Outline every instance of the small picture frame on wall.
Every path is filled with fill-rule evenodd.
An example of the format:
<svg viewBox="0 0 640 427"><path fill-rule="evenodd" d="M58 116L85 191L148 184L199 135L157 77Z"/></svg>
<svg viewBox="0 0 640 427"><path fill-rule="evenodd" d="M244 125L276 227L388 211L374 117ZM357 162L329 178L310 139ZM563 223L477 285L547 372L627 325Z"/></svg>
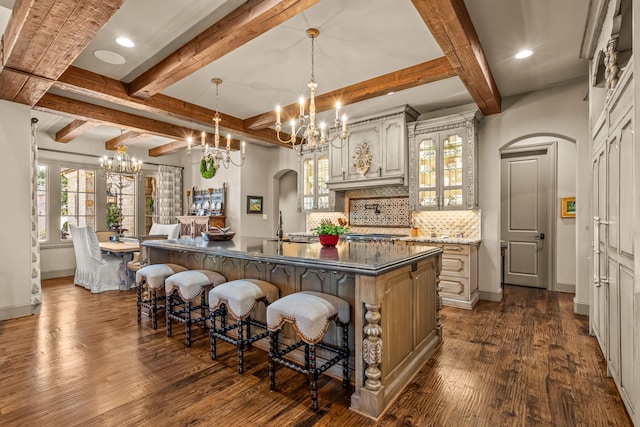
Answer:
<svg viewBox="0 0 640 427"><path fill-rule="evenodd" d="M247 214L262 214L263 212L263 197L261 196L247 196Z"/></svg>
<svg viewBox="0 0 640 427"><path fill-rule="evenodd" d="M561 218L576 218L576 202L575 197L567 197L565 198L561 198Z"/></svg>

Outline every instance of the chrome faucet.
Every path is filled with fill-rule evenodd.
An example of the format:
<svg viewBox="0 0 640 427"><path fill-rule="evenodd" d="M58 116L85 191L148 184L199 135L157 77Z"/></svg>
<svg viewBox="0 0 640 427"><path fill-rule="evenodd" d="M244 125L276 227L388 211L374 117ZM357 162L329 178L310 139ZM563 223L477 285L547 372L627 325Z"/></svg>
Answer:
<svg viewBox="0 0 640 427"><path fill-rule="evenodd" d="M282 241L283 237L283 226L282 213L283 212L279 211L279 219L278 223L277 236L279 241Z"/></svg>

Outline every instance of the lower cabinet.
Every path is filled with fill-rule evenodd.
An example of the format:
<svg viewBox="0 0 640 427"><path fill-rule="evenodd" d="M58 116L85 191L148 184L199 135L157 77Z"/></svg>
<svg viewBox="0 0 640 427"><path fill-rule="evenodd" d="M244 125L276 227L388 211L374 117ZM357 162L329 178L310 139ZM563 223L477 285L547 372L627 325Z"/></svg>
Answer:
<svg viewBox="0 0 640 427"><path fill-rule="evenodd" d="M396 241L397 244L432 246L442 249L442 263L439 278L440 295L443 305L467 309L473 309L479 300L478 285L478 251L479 243L462 244L456 243L448 243L412 242Z"/></svg>

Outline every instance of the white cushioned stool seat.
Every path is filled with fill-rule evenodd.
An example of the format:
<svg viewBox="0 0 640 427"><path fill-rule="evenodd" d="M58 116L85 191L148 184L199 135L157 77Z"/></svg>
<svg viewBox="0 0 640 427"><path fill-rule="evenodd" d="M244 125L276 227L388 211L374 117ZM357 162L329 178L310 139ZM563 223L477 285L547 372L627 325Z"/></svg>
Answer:
<svg viewBox="0 0 640 427"><path fill-rule="evenodd" d="M172 275L180 272L187 271L187 268L176 264L153 264L151 265L145 266L136 271L136 283L140 284L144 282L152 289L159 289L165 285L165 280Z"/></svg>
<svg viewBox="0 0 640 427"><path fill-rule="evenodd" d="M237 346L237 367L238 373L242 374L244 369L244 349L256 341L266 337L269 333L265 323L255 319L251 316L259 301L267 306L279 298L279 289L271 283L256 279L239 279L212 288L209 292L209 308L211 323L210 334L211 356L212 360L216 360L216 338ZM227 325L227 313L231 314L236 320L234 324ZM236 330L236 337L228 336L227 332ZM253 332L252 326L257 326L261 330L257 333Z"/></svg>
<svg viewBox="0 0 640 427"><path fill-rule="evenodd" d="M205 287L218 285L226 282L226 278L219 273L207 270L189 270L177 273L169 277L165 281L165 292L170 295L175 289L184 301L191 301L198 297L203 291Z"/></svg>
<svg viewBox="0 0 640 427"><path fill-rule="evenodd" d="M288 295L267 306L267 326L269 333L269 352L268 356L270 391L275 390L276 363L306 375L309 380L311 394L312 408L318 410L318 401L317 384L318 376L337 363L342 362L342 383L345 388L349 383L349 334L348 326L350 318L350 305L344 300L335 296L313 291L304 291ZM279 333L284 323L292 323L300 339L296 342L283 348L279 344ZM341 346L321 342L332 320L342 329ZM292 361L284 356L304 346L304 366ZM316 347L323 349L333 358L326 357L319 367L316 360Z"/></svg>
<svg viewBox="0 0 640 427"><path fill-rule="evenodd" d="M267 325L269 330L276 330L281 328L284 322L288 321L293 324L296 330L304 341L310 344L314 344L321 340L331 321L334 317L342 323L349 323L350 317L350 308L347 302L338 297L308 290L288 295L269 305L267 312Z"/></svg>
<svg viewBox="0 0 640 427"><path fill-rule="evenodd" d="M172 333L171 321L174 320L185 324L185 343L188 348L191 344L191 325L200 322L203 329L206 327L207 312L208 308L206 302L207 293L210 288L226 282L226 278L221 274L213 271L205 270L187 270L175 274L169 277L165 281L166 305L166 336L171 337ZM198 311L200 312L199 317L193 318L192 313ZM195 300L200 297L199 305Z"/></svg>
<svg viewBox="0 0 640 427"><path fill-rule="evenodd" d="M142 308L149 310L151 315L153 329L157 329L157 312L165 308L164 301L165 297L163 291L165 283L165 279L176 273L188 270L184 267L176 264L153 264L141 268L136 271L136 278L137 322L141 323L141 314ZM143 290L146 286L146 295L143 296Z"/></svg>
<svg viewBox="0 0 640 427"><path fill-rule="evenodd" d="M271 283L255 279L238 279L212 288L209 292L209 306L210 310L218 308L222 303L226 304L228 311L237 319L243 319L250 315L259 300L266 298L267 303L271 303L277 300L279 295L279 289Z"/></svg>

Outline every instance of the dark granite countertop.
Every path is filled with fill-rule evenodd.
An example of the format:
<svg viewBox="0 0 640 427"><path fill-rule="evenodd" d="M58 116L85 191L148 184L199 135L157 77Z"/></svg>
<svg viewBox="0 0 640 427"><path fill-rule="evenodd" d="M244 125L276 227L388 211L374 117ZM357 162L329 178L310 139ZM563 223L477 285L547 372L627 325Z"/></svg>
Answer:
<svg viewBox="0 0 640 427"><path fill-rule="evenodd" d="M235 236L231 241L204 241L201 237L172 240L145 241L142 245L147 247L171 250L183 250L194 252L267 262L277 262L293 265L322 267L333 270L345 271L369 275L379 275L441 252L439 248L426 246L395 245L390 243L372 243L340 241L335 248L324 248L317 242L305 243L285 242L259 237Z"/></svg>

